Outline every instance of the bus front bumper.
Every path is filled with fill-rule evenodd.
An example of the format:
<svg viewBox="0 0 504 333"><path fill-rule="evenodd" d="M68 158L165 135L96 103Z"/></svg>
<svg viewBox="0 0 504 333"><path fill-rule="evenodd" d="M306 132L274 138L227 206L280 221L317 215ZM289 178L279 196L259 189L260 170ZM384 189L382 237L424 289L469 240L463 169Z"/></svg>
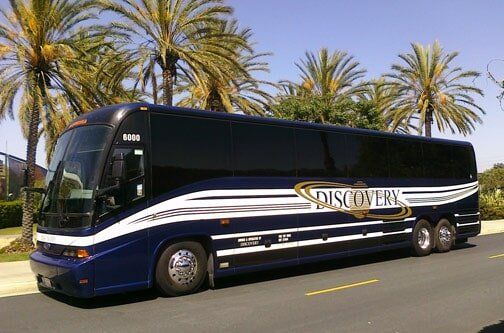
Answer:
<svg viewBox="0 0 504 333"><path fill-rule="evenodd" d="M39 287L45 288L71 296L82 298L89 298L94 296L94 283L93 279L94 267L93 262L91 258L85 259L77 259L61 257L52 257L44 254L39 251L35 251L30 256L30 264L32 272L35 274Z"/></svg>

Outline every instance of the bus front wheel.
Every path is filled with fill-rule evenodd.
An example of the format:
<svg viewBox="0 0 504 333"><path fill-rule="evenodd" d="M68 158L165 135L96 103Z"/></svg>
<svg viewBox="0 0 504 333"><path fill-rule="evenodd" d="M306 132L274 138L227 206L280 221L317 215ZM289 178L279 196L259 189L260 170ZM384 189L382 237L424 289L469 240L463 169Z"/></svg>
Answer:
<svg viewBox="0 0 504 333"><path fill-rule="evenodd" d="M177 296L189 294L196 292L200 288L204 281L207 273L207 255L202 245L199 242L186 241L169 245L163 252L159 258L156 268L156 283L159 290L166 296Z"/></svg>
<svg viewBox="0 0 504 333"><path fill-rule="evenodd" d="M433 239L434 241L432 225L426 220L419 220L416 224L414 230L413 229L412 246L413 254L417 256L424 256L429 255L433 247Z"/></svg>

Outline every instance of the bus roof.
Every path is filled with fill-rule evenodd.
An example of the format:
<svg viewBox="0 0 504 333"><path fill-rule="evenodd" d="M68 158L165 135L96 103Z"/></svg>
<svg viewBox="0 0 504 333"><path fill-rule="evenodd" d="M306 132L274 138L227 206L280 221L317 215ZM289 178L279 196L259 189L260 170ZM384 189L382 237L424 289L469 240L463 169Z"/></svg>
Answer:
<svg viewBox="0 0 504 333"><path fill-rule="evenodd" d="M112 105L97 109L91 112L81 115L72 122L67 129L81 125L88 124L107 124L114 127L118 126L125 117L134 112L158 112L183 115L189 115L217 119L231 120L291 127L300 128L335 131L343 133L368 135L395 138L398 139L411 139L428 142L472 146L470 142L436 138L427 138L422 136L407 134L402 134L373 130L347 127L343 126L297 121L286 120L277 118L253 116L241 114L233 114L221 112L211 112L204 110L176 107L169 107L161 105L157 105L146 103L139 102L132 103Z"/></svg>

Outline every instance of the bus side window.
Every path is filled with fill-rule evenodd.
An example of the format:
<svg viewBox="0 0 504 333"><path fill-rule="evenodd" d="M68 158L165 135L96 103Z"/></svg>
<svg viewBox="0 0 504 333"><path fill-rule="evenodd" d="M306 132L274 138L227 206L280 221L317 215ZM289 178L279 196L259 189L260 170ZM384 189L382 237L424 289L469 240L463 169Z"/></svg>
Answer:
<svg viewBox="0 0 504 333"><path fill-rule="evenodd" d="M388 139L389 157L389 165L391 178L423 178L423 167L422 162L423 160L421 143L410 140L402 140L394 139L394 140Z"/></svg>
<svg viewBox="0 0 504 333"><path fill-rule="evenodd" d="M387 141L385 138L361 135L348 134L347 136L346 153L346 158L348 162L348 173L350 178L364 178L368 177L373 178L389 178L389 169Z"/></svg>
<svg viewBox="0 0 504 333"><path fill-rule="evenodd" d="M452 168L451 166L452 162L451 153L451 146L447 144L429 143L423 143L422 145L424 161L424 178L442 178L446 179L453 178Z"/></svg>
<svg viewBox="0 0 504 333"><path fill-rule="evenodd" d="M473 153L472 149L468 146L452 146L452 164L451 162L453 177L459 179L476 180L477 175Z"/></svg>
<svg viewBox="0 0 504 333"><path fill-rule="evenodd" d="M126 205L131 202L145 196L145 181L144 177L145 173L144 158L144 151L140 148L116 148L113 152L112 156L117 156L122 155L124 160L125 168L125 177L120 183L120 187L112 189L105 194L101 201L100 215L111 211ZM103 188L112 187L116 185L116 181L112 176L112 158L109 162L105 182Z"/></svg>
<svg viewBox="0 0 504 333"><path fill-rule="evenodd" d="M232 122L233 143L234 153L234 175L241 177L287 177L296 175L295 162L294 139L294 132L292 128L269 125L237 122Z"/></svg>
<svg viewBox="0 0 504 333"><path fill-rule="evenodd" d="M331 132L300 129L296 129L296 158L298 177L346 177L345 143L345 138L343 134Z"/></svg>

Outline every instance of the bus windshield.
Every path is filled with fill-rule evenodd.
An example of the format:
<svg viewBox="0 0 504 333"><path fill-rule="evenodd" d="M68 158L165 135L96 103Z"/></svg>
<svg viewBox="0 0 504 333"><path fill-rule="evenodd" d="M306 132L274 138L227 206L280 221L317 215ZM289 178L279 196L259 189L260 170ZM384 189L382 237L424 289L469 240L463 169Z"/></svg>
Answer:
<svg viewBox="0 0 504 333"><path fill-rule="evenodd" d="M91 213L93 206L93 192L98 185L100 174L99 166L102 154L111 132L111 128L103 125L92 125L72 129L64 133L57 142L45 181L46 193L42 206L41 226L55 228L74 228L91 226Z"/></svg>

